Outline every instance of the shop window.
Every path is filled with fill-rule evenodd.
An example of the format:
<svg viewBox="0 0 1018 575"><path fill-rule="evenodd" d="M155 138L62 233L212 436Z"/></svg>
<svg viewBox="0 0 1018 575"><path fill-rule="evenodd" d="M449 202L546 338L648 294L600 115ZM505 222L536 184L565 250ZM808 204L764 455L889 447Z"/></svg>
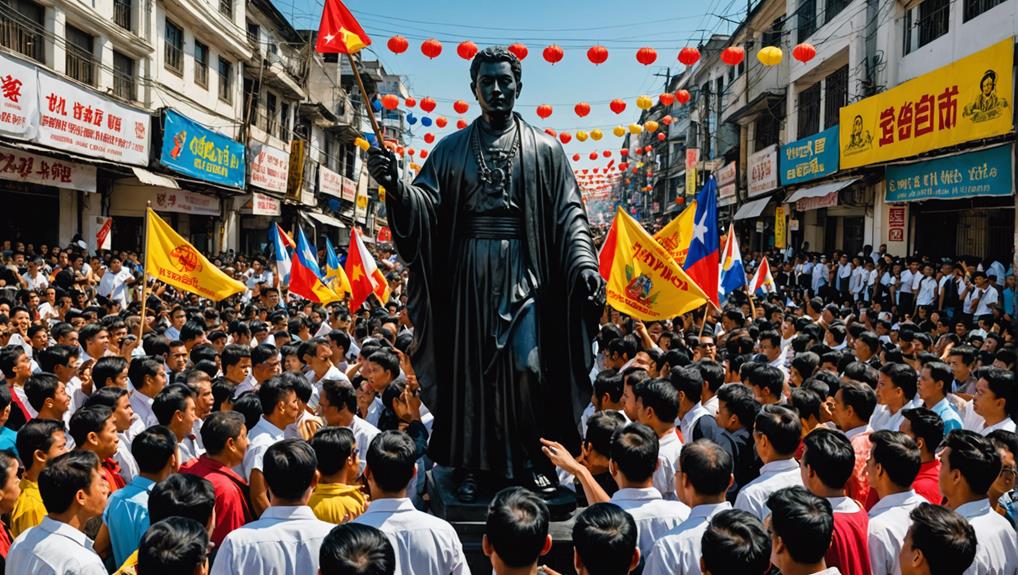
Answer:
<svg viewBox="0 0 1018 575"><path fill-rule="evenodd" d="M184 34L183 29L170 21L166 19L165 26L164 51L164 67L180 76L183 72L183 46Z"/></svg>
<svg viewBox="0 0 1018 575"><path fill-rule="evenodd" d="M65 30L66 54L65 62L66 66L65 72L68 76L89 85L95 86L96 78L96 63L93 57L94 41L93 37L87 33L71 25L66 25Z"/></svg>
<svg viewBox="0 0 1018 575"><path fill-rule="evenodd" d="M0 44L44 64L45 56L43 38L45 8L30 0L1 0L0 5Z"/></svg>
<svg viewBox="0 0 1018 575"><path fill-rule="evenodd" d="M800 92L798 98L798 133L797 138L802 138L813 134L819 132L820 122L820 113L821 85L818 81L816 84Z"/></svg>
<svg viewBox="0 0 1018 575"><path fill-rule="evenodd" d="M231 104L233 100L233 87L232 89L233 80L232 63L221 57L218 60L218 95L220 100Z"/></svg>
<svg viewBox="0 0 1018 575"><path fill-rule="evenodd" d="M903 50L904 54L908 54L921 47L946 34L949 29L950 12L951 0L924 0L919 5L906 11L903 19L904 27L903 39L904 43Z"/></svg>
<svg viewBox="0 0 1018 575"><path fill-rule="evenodd" d="M839 124L840 109L848 104L848 65L846 65L831 74L824 80L825 92L824 128L829 128Z"/></svg>
<svg viewBox="0 0 1018 575"><path fill-rule="evenodd" d="M963 19L966 22L999 5L1004 3L1005 0L964 0Z"/></svg>
<svg viewBox="0 0 1018 575"><path fill-rule="evenodd" d="M796 12L797 20L797 42L803 42L815 32L817 25L816 10L817 12L816 0L799 0L798 7Z"/></svg>
<svg viewBox="0 0 1018 575"><path fill-rule="evenodd" d="M209 47L196 39L194 45L194 68L195 66L194 79L195 83L200 86L206 88L208 87Z"/></svg>
<svg viewBox="0 0 1018 575"><path fill-rule="evenodd" d="M127 100L136 100L136 93L135 88L136 84L135 67L135 61L120 52L114 51L113 55L114 95Z"/></svg>
<svg viewBox="0 0 1018 575"><path fill-rule="evenodd" d="M852 0L826 0L825 5L825 24L831 21L850 4Z"/></svg>

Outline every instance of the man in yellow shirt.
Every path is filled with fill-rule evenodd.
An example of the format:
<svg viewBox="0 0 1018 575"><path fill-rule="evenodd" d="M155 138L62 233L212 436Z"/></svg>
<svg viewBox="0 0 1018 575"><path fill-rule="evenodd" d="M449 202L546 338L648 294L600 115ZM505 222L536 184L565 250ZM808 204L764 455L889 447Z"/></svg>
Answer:
<svg viewBox="0 0 1018 575"><path fill-rule="evenodd" d="M11 513L11 538L16 538L25 531L38 525L47 514L38 486L38 479L48 460L52 459L68 451L66 438L62 423L54 420L35 419L26 423L17 433L16 447L25 469L24 475L20 483L21 492Z"/></svg>
<svg viewBox="0 0 1018 575"><path fill-rule="evenodd" d="M356 442L352 431L346 428L328 427L318 431L310 441L318 460L318 469L321 476L313 491L308 503L317 518L330 523L339 524L350 521L364 512L367 504L366 498L357 482L361 473Z"/></svg>

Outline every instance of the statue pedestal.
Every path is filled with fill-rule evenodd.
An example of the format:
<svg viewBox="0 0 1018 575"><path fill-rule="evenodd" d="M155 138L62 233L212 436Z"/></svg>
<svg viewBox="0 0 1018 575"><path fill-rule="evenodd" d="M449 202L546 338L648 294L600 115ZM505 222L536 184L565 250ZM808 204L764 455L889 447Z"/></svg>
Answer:
<svg viewBox="0 0 1018 575"><path fill-rule="evenodd" d="M427 473L427 490L430 497L430 512L453 525L459 536L472 573L491 573L490 561L483 553L482 544L488 507L496 492L480 484L476 500L471 503L463 503L456 497L457 487L453 477L454 471L449 468L437 466ZM576 506L576 494L560 486L555 496L547 501L552 520L549 531L554 543L552 549L540 562L564 574L573 574L573 551L571 535Z"/></svg>

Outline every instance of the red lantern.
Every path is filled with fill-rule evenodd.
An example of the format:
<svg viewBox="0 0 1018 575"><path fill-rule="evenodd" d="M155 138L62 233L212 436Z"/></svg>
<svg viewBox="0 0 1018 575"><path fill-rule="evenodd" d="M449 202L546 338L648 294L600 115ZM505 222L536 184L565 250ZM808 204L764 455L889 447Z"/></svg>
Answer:
<svg viewBox="0 0 1018 575"><path fill-rule="evenodd" d="M604 150L602 153L603 157L608 158L610 158L612 154L613 153L609 150Z"/></svg>
<svg viewBox="0 0 1018 575"><path fill-rule="evenodd" d="M600 173L599 172L599 168L593 168L592 170L594 174Z"/></svg>
<svg viewBox="0 0 1018 575"><path fill-rule="evenodd" d="M457 129L462 129L467 128L468 124L465 120L461 119L460 118L457 122Z"/></svg>
<svg viewBox="0 0 1018 575"><path fill-rule="evenodd" d="M610 102L610 108L613 112L617 114L621 114L625 110L626 106L626 102L621 99L615 99Z"/></svg>
<svg viewBox="0 0 1018 575"><path fill-rule="evenodd" d="M690 92L684 89L680 89L675 92L675 96L677 101L681 104L685 104L689 102L691 98Z"/></svg>
<svg viewBox="0 0 1018 575"><path fill-rule="evenodd" d="M590 170L585 168L581 170L583 174L588 174L589 171ZM578 157L578 154L577 155Z"/></svg>
<svg viewBox="0 0 1018 575"><path fill-rule="evenodd" d="M467 40L460 43L457 48L457 54L465 60L472 60L478 51L478 48L474 42Z"/></svg>
<svg viewBox="0 0 1018 575"><path fill-rule="evenodd" d="M589 61L596 65L600 65L606 61L608 57L608 50L603 46L597 45L590 48L587 52L587 56Z"/></svg>
<svg viewBox="0 0 1018 575"><path fill-rule="evenodd" d="M416 155L416 151L414 148L411 148L407 149L407 154L411 156L412 157Z"/></svg>
<svg viewBox="0 0 1018 575"><path fill-rule="evenodd" d="M582 102L575 105L574 110L577 116L582 117L587 116L590 112L591 108L589 104L585 102Z"/></svg>
<svg viewBox="0 0 1018 575"><path fill-rule="evenodd" d="M543 58L548 62L553 65L557 63L563 59L564 53L563 49L557 45L552 44L546 47L543 51Z"/></svg>
<svg viewBox="0 0 1018 575"><path fill-rule="evenodd" d="M684 47L679 51L678 58L679 62L687 66L691 66L697 62L700 58L700 53L697 48L689 47Z"/></svg>
<svg viewBox="0 0 1018 575"><path fill-rule="evenodd" d="M580 158L580 154L577 153L572 156L572 160L575 161L579 161L581 157Z"/></svg>
<svg viewBox="0 0 1018 575"><path fill-rule="evenodd" d="M440 116L436 118L435 122L438 128L444 128L448 125L448 121L444 116Z"/></svg>
<svg viewBox="0 0 1018 575"><path fill-rule="evenodd" d="M618 167L620 171L625 171L629 168L628 162L622 162L618 164Z"/></svg>
<svg viewBox="0 0 1018 575"><path fill-rule="evenodd" d="M426 143L430 144L434 142L435 141L435 137L433 133L426 133L423 138Z"/></svg>
<svg viewBox="0 0 1018 575"><path fill-rule="evenodd" d="M658 57L655 49L648 47L643 47L638 50L636 54L636 60L640 63L646 66L654 63Z"/></svg>
<svg viewBox="0 0 1018 575"><path fill-rule="evenodd" d="M792 53L794 58L799 61L804 63L809 61L816 56L816 48L811 44L803 42L795 46Z"/></svg>
<svg viewBox="0 0 1018 575"><path fill-rule="evenodd" d="M624 158L628 157L629 153L629 150L627 149L623 149L619 151L620 155L620 156Z"/></svg>
<svg viewBox="0 0 1018 575"><path fill-rule="evenodd" d="M395 110L399 105L399 99L397 95L391 94L386 94L381 97L381 102L383 107L387 110Z"/></svg>
<svg viewBox="0 0 1018 575"><path fill-rule="evenodd" d="M466 101L460 100L456 100L453 105L453 109L459 114L464 114L469 110L469 106Z"/></svg>
<svg viewBox="0 0 1018 575"><path fill-rule="evenodd" d="M589 159L593 161L597 160L598 159L598 155L596 151L595 152L591 152L590 156L589 154Z"/></svg>
<svg viewBox="0 0 1018 575"><path fill-rule="evenodd" d="M521 62L526 58L529 53L528 48L524 44L520 43L515 43L508 46L508 51L515 55Z"/></svg>
<svg viewBox="0 0 1018 575"><path fill-rule="evenodd" d="M394 35L387 41L387 46L390 51L396 54L400 54L406 51L409 45L408 41L405 37L398 35Z"/></svg>
<svg viewBox="0 0 1018 575"><path fill-rule="evenodd" d="M411 108L415 107L417 103L416 99L412 97L409 97L405 98L404 103L406 107Z"/></svg>
<svg viewBox="0 0 1018 575"><path fill-rule="evenodd" d="M571 141L572 137L570 133L566 132L563 132L559 134L559 138L562 144L567 144Z"/></svg>
<svg viewBox="0 0 1018 575"><path fill-rule="evenodd" d="M428 155L428 151L426 150L421 150L420 153L420 158L422 159L426 159Z"/></svg>
<svg viewBox="0 0 1018 575"><path fill-rule="evenodd" d="M673 104L675 100L674 94L665 92L659 95L659 103L663 106L669 106Z"/></svg>
<svg viewBox="0 0 1018 575"><path fill-rule="evenodd" d="M722 50L721 60L725 63L731 66L735 66L741 63L745 56L745 51L743 47L737 46L731 46Z"/></svg>
<svg viewBox="0 0 1018 575"><path fill-rule="evenodd" d="M395 150L396 156L400 156L404 155L405 149L401 146L397 146Z"/></svg>
<svg viewBox="0 0 1018 575"><path fill-rule="evenodd" d="M537 107L536 112L539 117L543 119L546 119L552 115L553 111L552 106L546 104L542 104Z"/></svg>
<svg viewBox="0 0 1018 575"><path fill-rule="evenodd" d="M429 97L426 97L421 100L420 105L421 108L424 112L429 113L433 111L436 107L436 103L435 100Z"/></svg>
<svg viewBox="0 0 1018 575"><path fill-rule="evenodd" d="M546 128L544 131L545 133L554 138L557 136L557 132L554 129L550 128Z"/></svg>
<svg viewBox="0 0 1018 575"><path fill-rule="evenodd" d="M648 145L646 147L645 145L644 151L645 153L649 153L653 150L652 146Z"/></svg>
<svg viewBox="0 0 1018 575"><path fill-rule="evenodd" d="M442 44L437 39L432 38L423 42L421 46L421 50L424 55L430 59L433 59L437 57L441 54L443 48Z"/></svg>
<svg viewBox="0 0 1018 575"><path fill-rule="evenodd" d="M666 136L663 132L657 134L657 139L662 142L665 141L666 137Z"/></svg>

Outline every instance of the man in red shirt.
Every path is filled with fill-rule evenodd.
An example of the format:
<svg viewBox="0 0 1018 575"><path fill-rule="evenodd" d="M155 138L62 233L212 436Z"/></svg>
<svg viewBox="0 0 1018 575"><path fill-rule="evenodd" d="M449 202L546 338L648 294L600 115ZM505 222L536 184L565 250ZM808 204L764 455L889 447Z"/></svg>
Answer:
<svg viewBox="0 0 1018 575"><path fill-rule="evenodd" d="M100 474L108 483L110 493L123 487L127 484L120 472L120 468L113 458L117 451L119 441L112 409L103 405L94 405L80 409L70 418L69 430L77 450L92 451L98 456L101 463Z"/></svg>
<svg viewBox="0 0 1018 575"><path fill-rule="evenodd" d="M833 534L831 544L825 556L827 567L837 567L842 575L871 575L868 546L868 513L854 500L846 495L846 485L852 475L856 462L854 449L850 441L840 432L824 428L817 428L803 440L805 448L800 468L804 487L813 494L827 499L833 510Z"/></svg>
<svg viewBox="0 0 1018 575"><path fill-rule="evenodd" d="M871 446L869 436L872 431L867 424L876 407L876 394L867 384L849 381L842 384L841 388L835 393L832 414L834 422L851 444L855 455L855 464L846 487L847 495L861 504L866 502L869 492L868 480L865 471L865 464L868 459Z"/></svg>
<svg viewBox="0 0 1018 575"><path fill-rule="evenodd" d="M944 437L944 424L941 418L934 412L926 408L916 408L903 410L904 419L901 424L900 431L913 438L920 448L920 457L921 463L919 472L912 485L912 489L931 503L938 505L942 503L943 497L940 491L939 484L940 461L936 457L936 451Z"/></svg>
<svg viewBox="0 0 1018 575"><path fill-rule="evenodd" d="M239 412L213 412L203 423L200 434L207 452L181 468L181 472L198 476L207 480L213 485L215 492L215 525L211 535L211 541L218 546L229 533L255 519L249 500L250 495L247 481L234 471L233 467L240 465L248 448L248 440L244 417Z"/></svg>

